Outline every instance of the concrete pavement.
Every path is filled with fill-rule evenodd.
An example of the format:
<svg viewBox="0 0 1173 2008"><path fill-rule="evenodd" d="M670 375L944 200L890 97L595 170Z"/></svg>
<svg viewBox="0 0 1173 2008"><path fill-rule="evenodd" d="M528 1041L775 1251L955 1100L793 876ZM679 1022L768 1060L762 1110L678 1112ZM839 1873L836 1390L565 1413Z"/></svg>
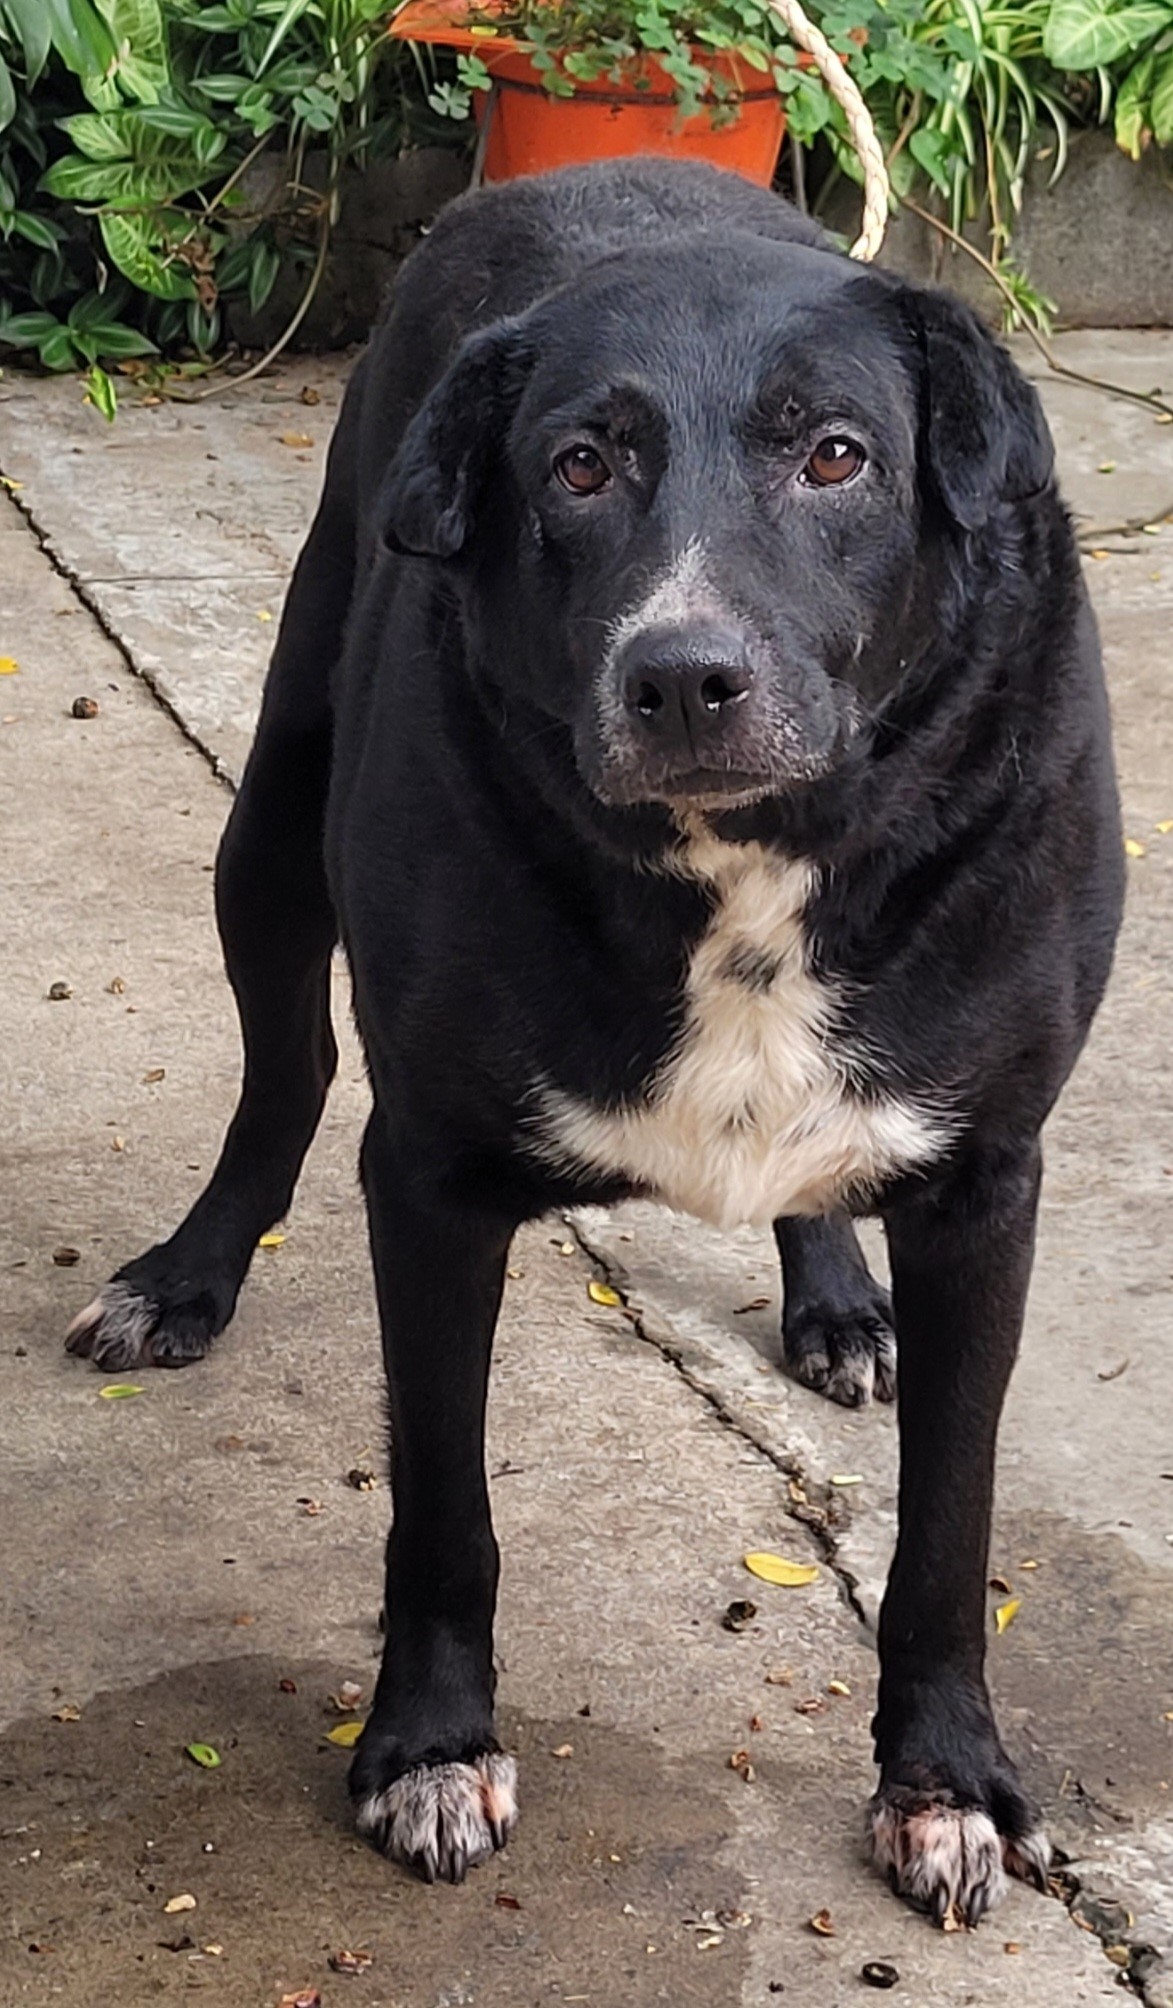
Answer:
<svg viewBox="0 0 1173 2008"><path fill-rule="evenodd" d="M721 1237L645 1206L531 1229L517 1247L496 1367L491 1456L504 1563L500 1632L502 1718L523 1759L523 1825L507 1853L458 1892L421 1889L353 1842L343 1810L344 1754L324 1740L341 1681L371 1690L386 1508L377 1348L354 1160L366 1092L352 1042L281 1247L260 1254L236 1321L206 1364L117 1402L58 1343L66 1319L115 1264L176 1221L202 1183L233 1101L238 1047L211 922L210 864L228 798L210 763L240 771L286 572L312 508L344 365L301 363L194 407L127 405L108 433L70 382L1 382L0 652L20 665L0 686L7 965L3 995L7 1181L1 1481L9 1584L0 1637L0 1996L24 2003L168 2002L199 1988L235 2008L306 1988L384 2008L671 2001L836 2008L867 1997L865 1961L895 1964L894 2003L1070 2005L1118 1998L1122 1957L1153 2008L1173 1997L1173 1815L1173 1400L1167 1395L1171 1082L1168 1031L1173 819L1173 525L1117 536L1111 526L1173 507L1173 435L1151 413L1054 380L1044 385L1070 498L1106 556L1087 560L1109 656L1133 859L1128 927L1108 1009L1055 1124L1031 1324L1005 1424L994 1568L1024 1606L991 1653L1003 1724L1083 1885L1074 1912L1019 1890L977 1935L943 1937L897 1906L859 1863L857 1811L870 1786L868 1631L891 1539L895 1430L887 1413L844 1414L778 1377L771 1362L779 1292L771 1251L754 1235ZM1173 336L1066 336L1076 364L1173 394ZM757 1544L820 1564L813 1590L753 1587L739 1557ZM632 1316L591 1302L587 1252L624 1291ZM760 1613L746 1633L722 1630L725 1606L750 1593ZM329 1955L358 1946L373 1956L360 1979L337 1976ZM224 1762L203 1773L182 1752L192 1739L214 1744ZM370 1467L381 1483L358 1491L346 1473ZM94 719L70 716L79 695L99 701ZM728 1766L749 1747L753 1782Z"/></svg>

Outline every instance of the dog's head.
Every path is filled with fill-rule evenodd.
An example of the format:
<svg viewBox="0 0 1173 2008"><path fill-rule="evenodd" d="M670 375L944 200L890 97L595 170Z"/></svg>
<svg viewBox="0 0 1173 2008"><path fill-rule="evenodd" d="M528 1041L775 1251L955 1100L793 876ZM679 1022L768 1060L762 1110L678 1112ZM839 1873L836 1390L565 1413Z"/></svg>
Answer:
<svg viewBox="0 0 1173 2008"><path fill-rule="evenodd" d="M457 580L476 655L497 683L570 727L581 776L604 802L732 807L799 787L831 771L899 681L932 609L926 553L972 534L1051 479L1051 447L1034 393L970 311L945 296L915 291L820 251L734 233L616 254L520 316L473 333L411 422L383 497L385 538L396 550L447 562Z"/></svg>

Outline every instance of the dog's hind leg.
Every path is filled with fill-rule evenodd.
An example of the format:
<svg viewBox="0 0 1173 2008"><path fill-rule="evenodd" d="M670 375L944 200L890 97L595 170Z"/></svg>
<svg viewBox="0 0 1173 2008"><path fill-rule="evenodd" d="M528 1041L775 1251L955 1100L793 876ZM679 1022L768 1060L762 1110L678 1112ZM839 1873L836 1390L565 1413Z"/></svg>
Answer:
<svg viewBox="0 0 1173 2008"><path fill-rule="evenodd" d="M124 1266L70 1326L67 1347L109 1371L147 1365L182 1366L202 1356L230 1318L259 1236L286 1212L337 1062L329 1009L330 958L336 934L323 857L323 825L330 766L329 673L339 651L351 591L352 551L348 509L331 505L330 487L295 573L268 681L257 736L221 845L216 868L216 913L244 1039L242 1091L212 1179L174 1235Z"/></svg>
<svg viewBox="0 0 1173 2008"><path fill-rule="evenodd" d="M837 1213L819 1218L788 1217L775 1222L775 1236L782 1264L784 1288L782 1331L785 1367L798 1381L845 1406L863 1406L873 1394L877 1400L892 1401L896 1386L896 1348L889 1295L872 1278L849 1216Z"/></svg>

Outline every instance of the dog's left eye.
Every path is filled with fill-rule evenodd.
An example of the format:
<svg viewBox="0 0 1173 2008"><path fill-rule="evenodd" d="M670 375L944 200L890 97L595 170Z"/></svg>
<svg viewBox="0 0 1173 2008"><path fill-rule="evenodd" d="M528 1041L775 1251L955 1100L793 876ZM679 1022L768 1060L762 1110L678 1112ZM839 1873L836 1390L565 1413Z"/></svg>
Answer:
<svg viewBox="0 0 1173 2008"><path fill-rule="evenodd" d="M609 484L611 477L610 469L600 455L591 446L577 445L561 453L554 463L554 471L563 486L576 495L591 495L599 492Z"/></svg>
<svg viewBox="0 0 1173 2008"><path fill-rule="evenodd" d="M864 467L867 457L863 447L851 439L841 436L830 436L820 441L807 460L800 477L806 485L821 487L840 485L854 478Z"/></svg>

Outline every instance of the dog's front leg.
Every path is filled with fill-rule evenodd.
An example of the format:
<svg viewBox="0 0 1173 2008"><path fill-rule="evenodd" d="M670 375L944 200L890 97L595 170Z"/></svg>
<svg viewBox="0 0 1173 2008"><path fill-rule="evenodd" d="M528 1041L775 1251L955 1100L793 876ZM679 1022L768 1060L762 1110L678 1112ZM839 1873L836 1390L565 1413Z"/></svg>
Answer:
<svg viewBox="0 0 1173 2008"><path fill-rule="evenodd" d="M897 1340L901 1461L898 1544L880 1621L880 1690L874 1727L881 1782L870 1812L874 1854L897 1888L943 1921L952 1914L974 1924L1003 1890L1007 1869L1044 1887L1049 1853L1033 1806L999 1740L985 1684L986 1576L998 1421L1020 1334L1032 1257L1040 1162L1035 1148L1012 1159L970 1158L944 1188L894 1207L887 1216Z"/></svg>
<svg viewBox="0 0 1173 2008"><path fill-rule="evenodd" d="M514 1759L500 1752L494 1733L492 1634L498 1567L484 1464L484 1419L490 1352L514 1221L484 1211L421 1200L415 1167L402 1164L377 1109L364 1137L362 1160L390 1399L393 1517L387 1552L386 1641L373 1707L357 1750L349 1782L360 1830L383 1851L433 1880L461 1881L468 1868L503 1845L516 1816Z"/></svg>

